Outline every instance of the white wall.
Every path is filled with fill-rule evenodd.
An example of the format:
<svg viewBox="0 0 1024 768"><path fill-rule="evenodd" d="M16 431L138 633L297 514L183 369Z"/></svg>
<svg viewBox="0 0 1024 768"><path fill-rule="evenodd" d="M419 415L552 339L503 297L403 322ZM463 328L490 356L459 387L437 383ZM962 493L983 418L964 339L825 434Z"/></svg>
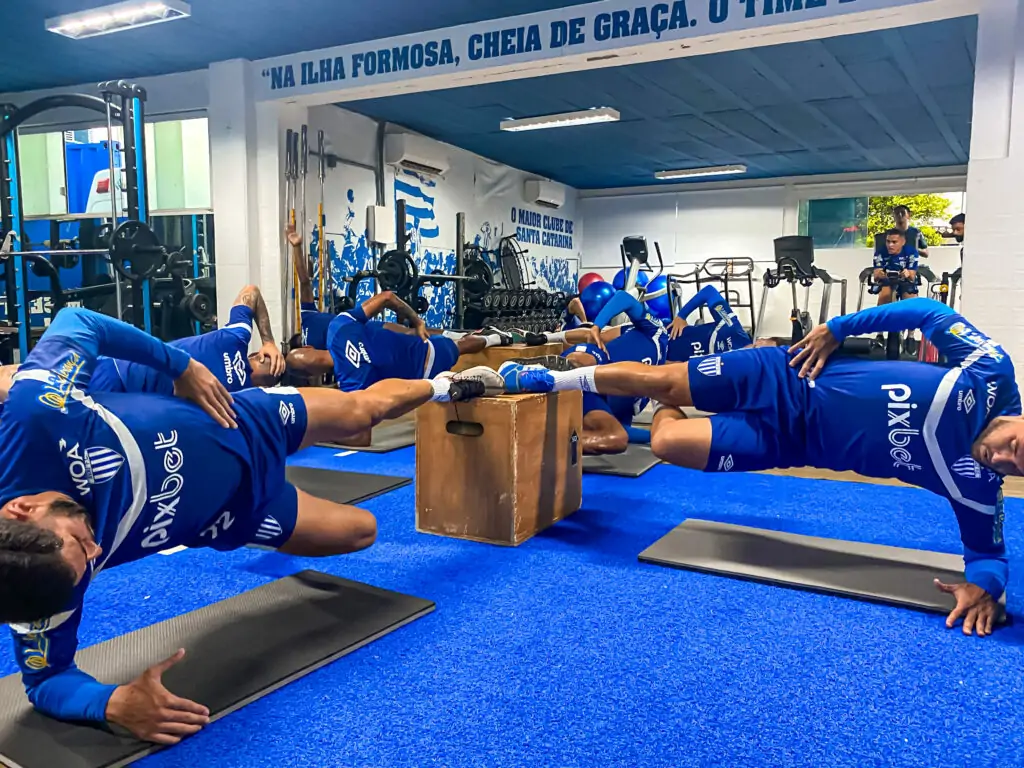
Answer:
<svg viewBox="0 0 1024 768"><path fill-rule="evenodd" d="M914 177L896 174L809 177L744 183L731 182L678 186L663 191L646 189L581 193L580 214L586 234L581 272L597 271L609 279L621 266L619 246L624 235L645 235L653 250L653 241L659 241L667 273L687 273L709 258L749 258L755 260L755 314L761 297L761 274L774 263L773 239L797 233L799 201L805 199L960 190L966 183L962 168L930 170ZM815 263L836 279L848 279L847 311L856 310L859 289L858 274L873 261L871 249L817 249ZM789 336L790 330L791 291L783 284L769 293L764 320L758 336ZM928 264L938 276L959 266L959 248L933 248ZM812 288L809 312L816 321L820 308L822 287ZM839 285L833 287L829 316L840 312L841 293ZM802 304L805 292L801 289L798 295ZM874 300L866 296L865 305ZM746 323L746 311L740 313Z"/></svg>
<svg viewBox="0 0 1024 768"><path fill-rule="evenodd" d="M576 213L577 191L566 187L566 204L557 212L524 203L523 182L531 175L443 143L427 139L430 152L445 160L450 169L441 177L422 176L387 166L385 173L385 203L393 210L397 198L406 200L412 237L410 248L421 272L437 269L450 274L455 269L456 213L467 214L466 239L488 248L496 246L500 237L516 232L518 224L512 222L512 209L526 211L571 222L574 230L571 249L566 240L558 247L530 243L527 260L539 287L554 290L572 290L576 280L581 234ZM375 174L369 169L343 163L327 171L324 189L327 242L333 253L334 281L361 269L368 269L372 262L371 249L366 240L366 207L376 202ZM323 130L330 151L342 158L371 167L375 165L377 122L332 105L308 109L309 143L315 149L318 130ZM436 289L427 286L422 292L432 303L426 319L433 325L450 325L454 304L453 292L448 286ZM315 157L311 157L306 184L306 237L312 239L320 193ZM388 133L401 132L400 126L388 126ZM363 286L364 294L370 290L369 281Z"/></svg>

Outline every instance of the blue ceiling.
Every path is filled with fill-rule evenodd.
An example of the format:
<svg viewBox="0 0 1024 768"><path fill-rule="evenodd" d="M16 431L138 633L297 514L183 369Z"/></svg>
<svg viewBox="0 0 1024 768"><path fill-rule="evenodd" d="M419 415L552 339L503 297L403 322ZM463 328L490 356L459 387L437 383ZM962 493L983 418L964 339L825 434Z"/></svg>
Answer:
<svg viewBox="0 0 1024 768"><path fill-rule="evenodd" d="M109 4L115 0L0 0L3 36L0 46L0 92L29 90L121 78L127 79L204 68L212 62L236 58L256 59L485 20L581 4L587 0L416 0L387 0L375 2L355 0L191 0L192 18L91 39L73 41L45 31L44 19Z"/></svg>
<svg viewBox="0 0 1024 768"><path fill-rule="evenodd" d="M969 149L977 22L974 16L920 25L791 44L348 103L341 106L406 127L501 162L584 189L654 184L655 170L743 163L748 166L747 178L920 168L966 163ZM518 133L499 132L500 119L556 113L598 106L618 108L622 122Z"/></svg>

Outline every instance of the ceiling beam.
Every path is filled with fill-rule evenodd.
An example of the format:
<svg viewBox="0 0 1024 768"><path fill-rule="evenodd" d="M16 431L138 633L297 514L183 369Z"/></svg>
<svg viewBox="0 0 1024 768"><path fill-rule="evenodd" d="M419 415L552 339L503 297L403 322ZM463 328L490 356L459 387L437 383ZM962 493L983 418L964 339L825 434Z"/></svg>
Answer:
<svg viewBox="0 0 1024 768"><path fill-rule="evenodd" d="M931 92L921 77L916 63L910 55L906 42L897 30L886 30L881 34L895 61L909 85L924 106L958 162L967 162L967 154Z"/></svg>
<svg viewBox="0 0 1024 768"><path fill-rule="evenodd" d="M835 79L843 83L851 97L857 100L858 104L879 124L913 161L922 165L926 164L924 159L908 139L900 133L883 111L877 109L860 86L821 40L816 40L808 43L817 54L824 65Z"/></svg>
<svg viewBox="0 0 1024 768"><path fill-rule="evenodd" d="M755 115L757 119L776 132L792 141L821 160L828 165L838 168L839 166L829 155L811 146L799 136L762 114L759 114L753 105L703 71L697 66L685 59L676 61L681 70L691 77L698 80L717 93L733 102L739 108Z"/></svg>
<svg viewBox="0 0 1024 768"><path fill-rule="evenodd" d="M868 161L880 169L885 165L872 151L868 149L833 121L822 111L812 104L802 101L799 96L786 80L771 68L758 56L753 51L748 50L740 53L749 63L752 70L756 71L764 78L790 99L792 104L797 105L828 128L837 136L852 148L857 150Z"/></svg>

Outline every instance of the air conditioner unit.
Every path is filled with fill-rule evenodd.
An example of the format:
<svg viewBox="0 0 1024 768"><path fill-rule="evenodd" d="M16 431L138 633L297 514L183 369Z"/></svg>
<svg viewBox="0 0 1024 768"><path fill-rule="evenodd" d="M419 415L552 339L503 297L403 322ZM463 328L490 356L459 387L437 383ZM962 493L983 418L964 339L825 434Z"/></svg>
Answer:
<svg viewBox="0 0 1024 768"><path fill-rule="evenodd" d="M420 173L431 175L442 175L450 169L450 163L440 144L415 134L388 134L385 139L385 163Z"/></svg>
<svg viewBox="0 0 1024 768"><path fill-rule="evenodd" d="M524 181L524 198L527 203L553 209L561 208L565 202L566 195L564 186L545 180L532 179Z"/></svg>

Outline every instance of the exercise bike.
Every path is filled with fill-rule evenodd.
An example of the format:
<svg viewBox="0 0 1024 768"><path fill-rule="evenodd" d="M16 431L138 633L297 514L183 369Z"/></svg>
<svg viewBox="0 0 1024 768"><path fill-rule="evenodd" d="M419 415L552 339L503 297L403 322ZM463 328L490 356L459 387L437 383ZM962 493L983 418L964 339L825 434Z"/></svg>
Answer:
<svg viewBox="0 0 1024 768"><path fill-rule="evenodd" d="M785 236L774 239L776 270L767 269L762 279L763 287L760 308L755 326L762 329L767 305L768 292L783 282L789 283L792 297L792 307L790 315L791 329L791 343L796 344L808 334L815 325L809 311L810 289L817 280L823 283L822 299L818 319L819 324L828 320L832 288L837 282L841 289L841 302L840 314L845 314L847 298L847 279L833 279L827 271L814 266L813 240L807 236ZM802 306L798 298L797 289L798 284L805 289L804 300Z"/></svg>

